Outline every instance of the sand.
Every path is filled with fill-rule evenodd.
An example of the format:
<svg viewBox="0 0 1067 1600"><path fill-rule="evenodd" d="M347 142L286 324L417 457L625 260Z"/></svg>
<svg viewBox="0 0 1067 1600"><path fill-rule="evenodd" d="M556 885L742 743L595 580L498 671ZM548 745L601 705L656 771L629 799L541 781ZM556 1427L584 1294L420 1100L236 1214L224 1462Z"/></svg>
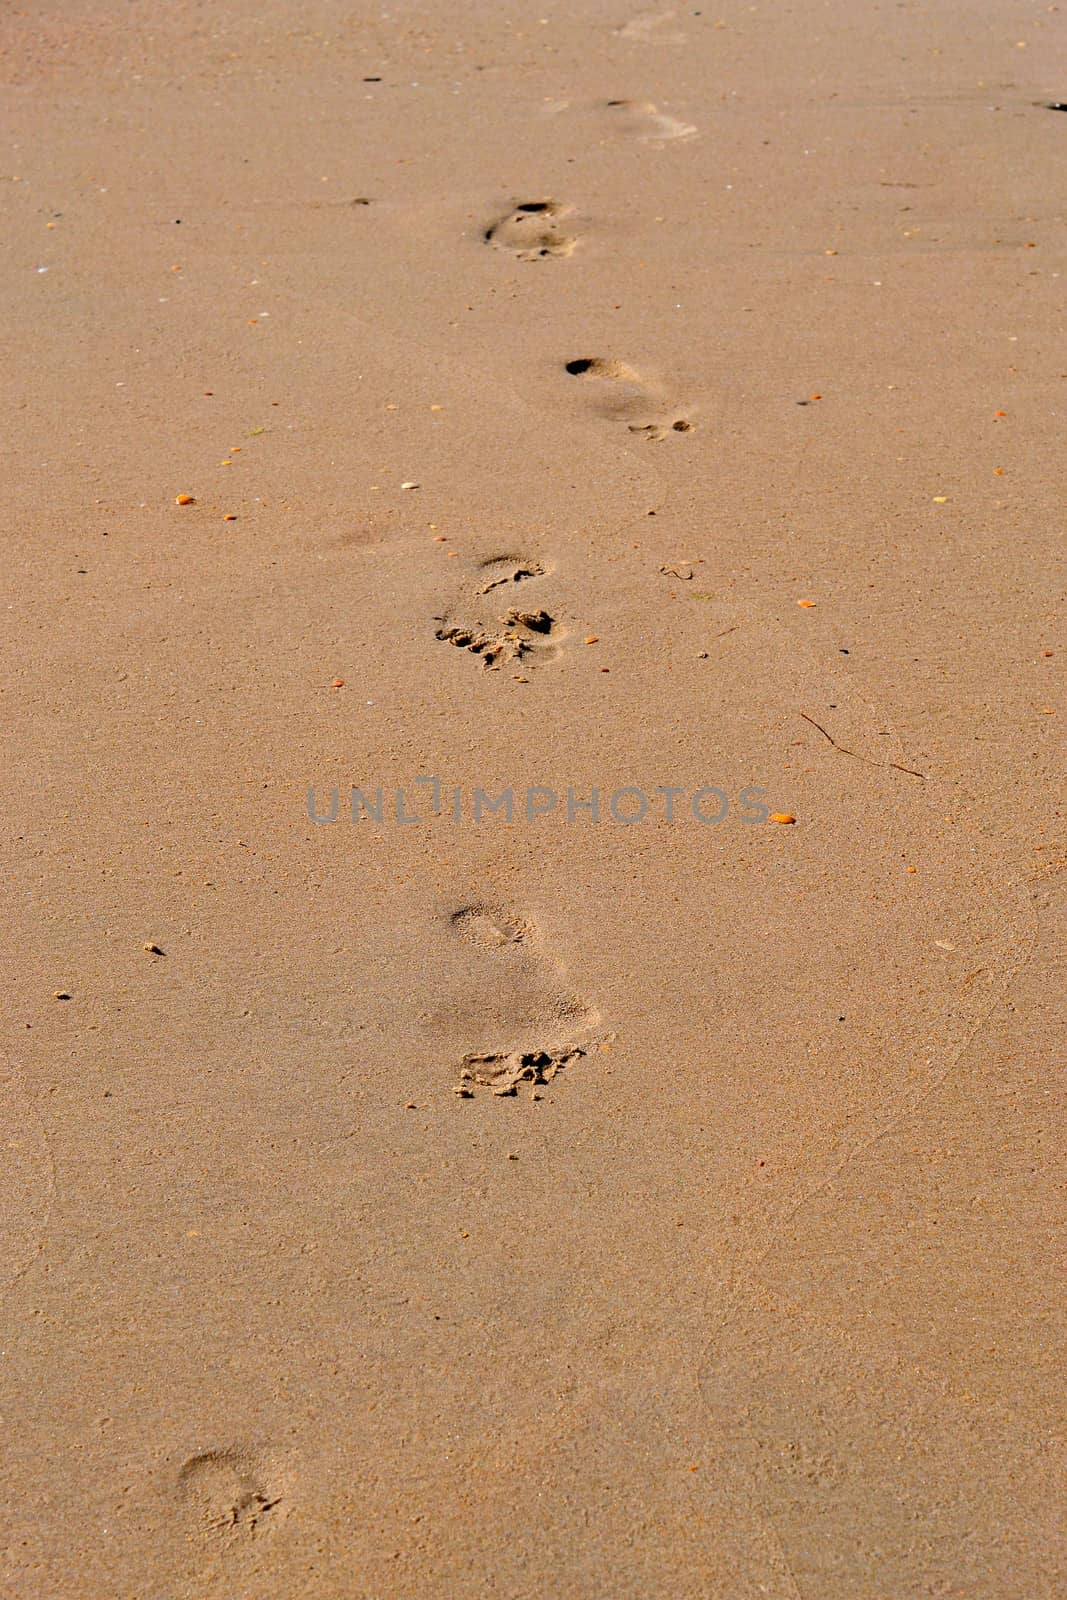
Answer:
<svg viewBox="0 0 1067 1600"><path fill-rule="evenodd" d="M2 22L6 450L4 534L5 1013L0 1041L1 1594L24 1600L521 1600L1007 1600L1061 1595L1062 1302L1052 1277L1065 1011L1063 324L1067 57L1056 7L935 0L926 6L541 4L37 3Z"/></svg>

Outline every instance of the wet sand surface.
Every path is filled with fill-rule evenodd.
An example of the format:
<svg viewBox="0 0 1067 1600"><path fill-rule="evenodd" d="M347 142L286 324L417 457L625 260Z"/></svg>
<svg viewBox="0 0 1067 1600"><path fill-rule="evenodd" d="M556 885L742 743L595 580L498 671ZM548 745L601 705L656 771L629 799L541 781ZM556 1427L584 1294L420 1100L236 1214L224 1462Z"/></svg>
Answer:
<svg viewBox="0 0 1067 1600"><path fill-rule="evenodd" d="M2 23L5 364L5 1013L0 1037L1 1595L100 1600L651 1600L1030 1600L1062 1594L1062 1309L1053 1277L1065 1011L1063 340L1067 63L1062 16L1040 5L626 6L248 4L35 5Z"/></svg>

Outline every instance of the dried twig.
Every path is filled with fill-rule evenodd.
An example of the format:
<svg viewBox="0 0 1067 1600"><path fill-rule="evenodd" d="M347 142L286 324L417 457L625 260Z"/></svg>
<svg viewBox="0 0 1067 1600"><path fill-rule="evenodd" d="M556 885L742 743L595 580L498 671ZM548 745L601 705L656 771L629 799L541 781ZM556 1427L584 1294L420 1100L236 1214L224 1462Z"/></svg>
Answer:
<svg viewBox="0 0 1067 1600"><path fill-rule="evenodd" d="M836 750L853 758L878 767L886 766L903 772L925 781L925 774L909 768L895 762L881 762L841 746L825 728L803 711L798 714L824 736Z"/></svg>

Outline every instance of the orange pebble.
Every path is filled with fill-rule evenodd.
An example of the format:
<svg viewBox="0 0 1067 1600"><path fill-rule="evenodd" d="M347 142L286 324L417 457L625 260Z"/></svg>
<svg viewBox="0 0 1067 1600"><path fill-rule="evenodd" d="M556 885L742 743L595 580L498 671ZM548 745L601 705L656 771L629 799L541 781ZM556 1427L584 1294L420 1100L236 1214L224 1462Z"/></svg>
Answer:
<svg viewBox="0 0 1067 1600"><path fill-rule="evenodd" d="M333 681L331 687L334 688L339 688L344 686L345 680L338 678Z"/></svg>
<svg viewBox="0 0 1067 1600"><path fill-rule="evenodd" d="M797 602L798 606L805 608L811 608L815 606L816 602L810 600L802 599Z"/></svg>
<svg viewBox="0 0 1067 1600"><path fill-rule="evenodd" d="M586 636L583 641L587 645L592 645L600 641L598 636Z"/></svg>
<svg viewBox="0 0 1067 1600"><path fill-rule="evenodd" d="M771 813L769 820L774 823L779 824L793 824L797 821L795 815L788 813Z"/></svg>
<svg viewBox="0 0 1067 1600"><path fill-rule="evenodd" d="M180 506L195 504L195 500L193 496L183 492L175 497L175 503Z"/></svg>
<svg viewBox="0 0 1067 1600"><path fill-rule="evenodd" d="M224 514L224 521L231 522L237 520L237 515L232 513L230 514Z"/></svg>

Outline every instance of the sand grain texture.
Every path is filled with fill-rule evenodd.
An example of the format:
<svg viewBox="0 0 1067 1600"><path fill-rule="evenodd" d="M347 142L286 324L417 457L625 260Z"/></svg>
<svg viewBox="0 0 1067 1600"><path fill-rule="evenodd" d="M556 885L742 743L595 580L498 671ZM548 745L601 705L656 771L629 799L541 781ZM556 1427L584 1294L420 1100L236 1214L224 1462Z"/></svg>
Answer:
<svg viewBox="0 0 1067 1600"><path fill-rule="evenodd" d="M136 2L9 11L1 25L5 456L5 1013L1 1038L0 1596L195 1600L542 1600L1049 1600L1062 1593L1062 1315L1052 1282L1065 1006L1063 350L1067 52L1057 12L1025 5L632 8L599 0L553 10L446 0L411 8ZM612 822L611 791L724 788L728 819ZM597 785L605 815L522 814L527 788L587 799ZM793 825L746 825L734 800L749 785ZM349 820L348 786L383 792L383 822ZM470 814L476 787L515 790L516 814ZM399 785L420 819L397 819Z"/></svg>

